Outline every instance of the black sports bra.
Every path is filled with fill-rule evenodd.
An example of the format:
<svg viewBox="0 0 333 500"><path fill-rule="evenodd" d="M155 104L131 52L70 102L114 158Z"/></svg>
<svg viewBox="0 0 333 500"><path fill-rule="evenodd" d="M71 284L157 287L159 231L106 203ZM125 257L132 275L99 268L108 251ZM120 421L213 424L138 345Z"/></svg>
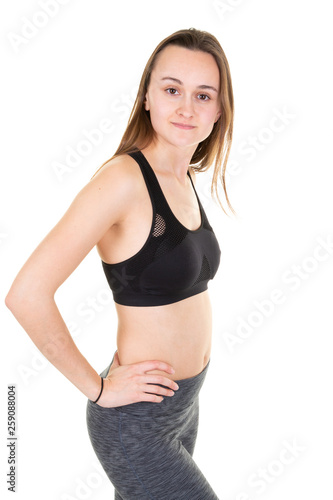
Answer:
<svg viewBox="0 0 333 500"><path fill-rule="evenodd" d="M154 171L141 151L136 151L129 154L140 166L150 197L153 209L153 216L152 223L148 238L141 249L133 256L121 262L110 264L102 261L102 265L115 302L123 305L134 306L159 306L176 302L207 290L208 286L208 281L214 277L219 266L221 253L219 245L213 230L209 223L196 191L189 172L189 176L198 201L201 215L201 226L196 230L190 230L183 226L172 212L167 202Z"/></svg>

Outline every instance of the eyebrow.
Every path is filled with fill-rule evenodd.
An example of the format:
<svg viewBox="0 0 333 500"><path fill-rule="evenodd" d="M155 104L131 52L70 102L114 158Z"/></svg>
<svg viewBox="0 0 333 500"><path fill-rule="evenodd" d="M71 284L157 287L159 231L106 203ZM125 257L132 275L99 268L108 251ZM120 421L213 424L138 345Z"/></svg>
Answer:
<svg viewBox="0 0 333 500"><path fill-rule="evenodd" d="M171 80L179 84L179 85L183 85L183 82L176 78L167 76L168 77L164 77L160 80ZM216 88L212 86L208 85L200 85L196 88L203 89L210 89L216 92L218 92Z"/></svg>

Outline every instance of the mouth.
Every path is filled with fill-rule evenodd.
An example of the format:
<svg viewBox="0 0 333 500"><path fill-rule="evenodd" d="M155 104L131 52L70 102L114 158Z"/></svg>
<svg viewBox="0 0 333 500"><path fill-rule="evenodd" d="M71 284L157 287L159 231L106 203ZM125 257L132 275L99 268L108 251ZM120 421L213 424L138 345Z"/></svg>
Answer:
<svg viewBox="0 0 333 500"><path fill-rule="evenodd" d="M190 130L196 127L193 126L191 125L184 124L173 122L172 123L173 125L179 128L186 130Z"/></svg>

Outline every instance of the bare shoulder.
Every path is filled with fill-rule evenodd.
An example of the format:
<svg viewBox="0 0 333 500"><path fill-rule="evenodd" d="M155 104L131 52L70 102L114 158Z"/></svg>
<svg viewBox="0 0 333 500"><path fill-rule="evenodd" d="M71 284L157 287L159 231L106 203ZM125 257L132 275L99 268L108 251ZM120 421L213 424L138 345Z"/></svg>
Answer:
<svg viewBox="0 0 333 500"><path fill-rule="evenodd" d="M130 187L135 184L135 182L140 175L140 169L139 169L136 161L130 156L125 154L112 158L106 162L100 170L99 169L90 181L104 182L108 183L114 181L119 181L123 183L124 187L132 188Z"/></svg>
<svg viewBox="0 0 333 500"><path fill-rule="evenodd" d="M106 162L100 170L98 170L84 189L97 192L100 201L99 205L103 204L107 209L111 209L115 217L113 223L118 218L122 218L125 212L127 213L131 205L138 197L142 188L142 183L140 183L142 176L140 169L136 161L126 153L113 158Z"/></svg>

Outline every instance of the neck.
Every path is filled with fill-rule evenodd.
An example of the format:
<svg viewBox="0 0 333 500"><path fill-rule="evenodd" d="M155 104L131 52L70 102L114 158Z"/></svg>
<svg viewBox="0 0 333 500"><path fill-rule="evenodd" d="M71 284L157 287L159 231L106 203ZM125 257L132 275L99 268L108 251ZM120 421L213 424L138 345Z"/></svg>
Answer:
<svg viewBox="0 0 333 500"><path fill-rule="evenodd" d="M196 145L185 148L179 148L159 143L157 144L152 143L141 151L146 157L149 163L154 165L154 169L162 174L170 174L177 178L180 183L184 185L188 182L187 173L191 159L197 146Z"/></svg>

